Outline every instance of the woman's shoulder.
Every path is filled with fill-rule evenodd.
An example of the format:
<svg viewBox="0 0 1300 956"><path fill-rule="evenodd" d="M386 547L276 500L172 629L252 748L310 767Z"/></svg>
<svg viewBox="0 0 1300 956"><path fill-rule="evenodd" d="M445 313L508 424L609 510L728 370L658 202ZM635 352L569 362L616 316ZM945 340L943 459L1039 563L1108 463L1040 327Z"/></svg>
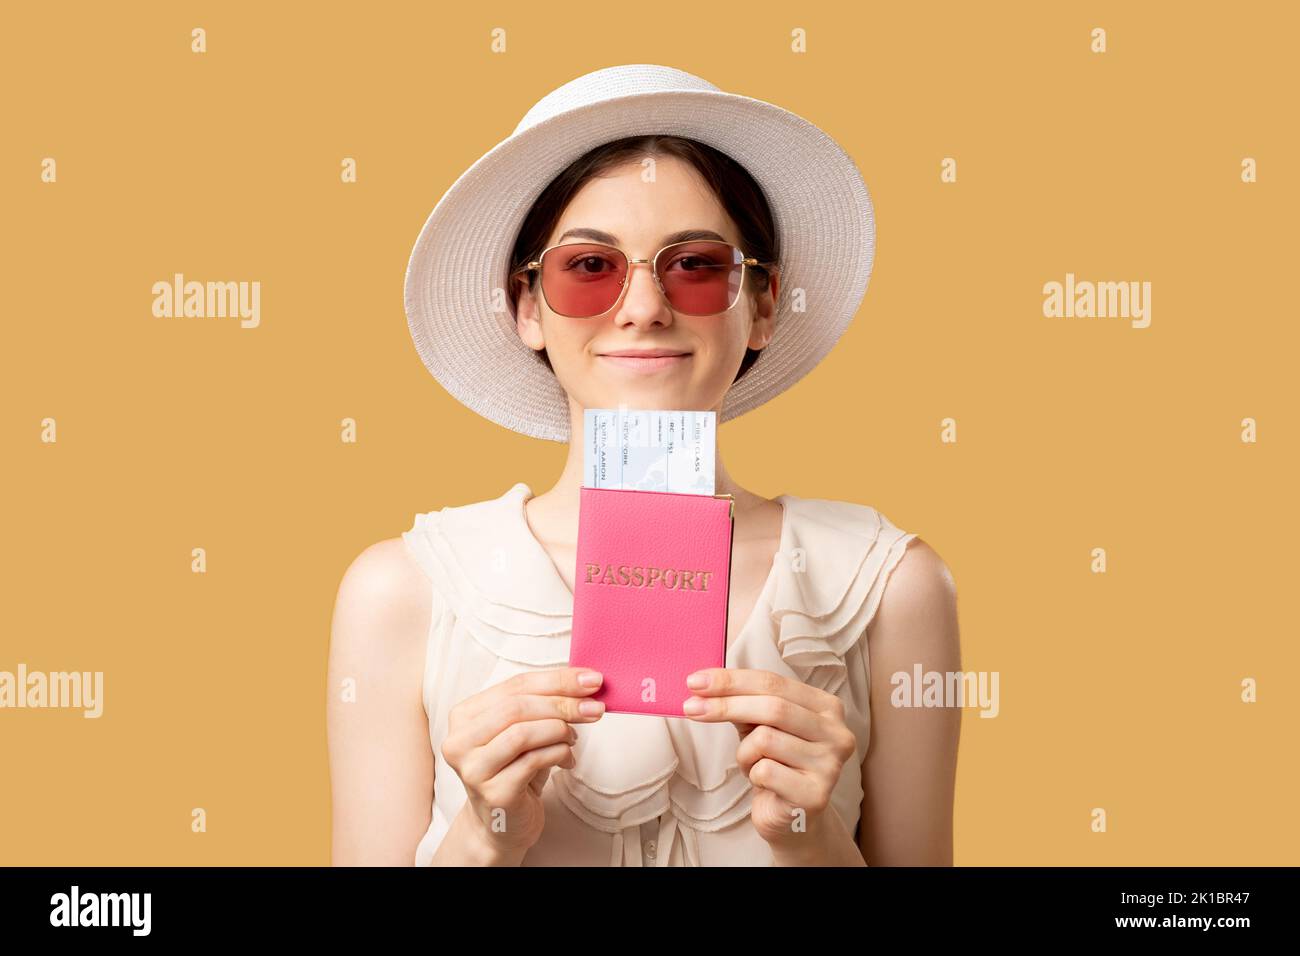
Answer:
<svg viewBox="0 0 1300 956"><path fill-rule="evenodd" d="M394 702L418 699L422 689L423 669L433 611L433 592L425 575L399 536L375 542L361 550L348 565L338 586L332 614L329 645L329 686L337 691L345 680L354 682L354 686L382 690L381 697ZM335 693L330 693L332 705L342 699Z"/></svg>
<svg viewBox="0 0 1300 956"><path fill-rule="evenodd" d="M445 601L447 541L492 541L494 528L506 522L512 502L528 489L520 482L497 497L415 513L409 528L400 534L368 545L353 558L340 580L334 611L334 632L347 641L384 641L390 645L408 640L419 646L428 634L435 601Z"/></svg>
<svg viewBox="0 0 1300 956"><path fill-rule="evenodd" d="M427 576L401 535L371 543L354 557L342 575L335 600L333 631L369 635L379 639L401 640L401 635L408 635L418 642L427 628L431 612L431 593Z"/></svg>

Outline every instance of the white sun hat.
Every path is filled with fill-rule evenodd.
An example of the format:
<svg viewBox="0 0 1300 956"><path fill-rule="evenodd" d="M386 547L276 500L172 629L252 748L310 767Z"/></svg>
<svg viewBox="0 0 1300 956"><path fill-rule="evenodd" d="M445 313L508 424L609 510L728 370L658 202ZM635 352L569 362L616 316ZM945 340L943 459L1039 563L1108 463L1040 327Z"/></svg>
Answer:
<svg viewBox="0 0 1300 956"><path fill-rule="evenodd" d="M773 215L780 245L779 284L774 331L758 360L724 395L720 423L759 406L799 381L830 351L853 319L866 292L874 256L874 214L868 190L854 162L830 136L802 117L765 101L723 91L698 76L663 65L635 64L605 68L576 78L546 95L527 112L511 136L496 145L460 176L433 209L416 240L406 271L404 298L410 332L424 365L451 395L478 414L517 432L547 440L569 442L569 406L564 390L539 353L521 341L505 293L514 241L532 204L560 171L594 147L624 137L647 134L676 134L714 147L740 163L761 187Z"/></svg>

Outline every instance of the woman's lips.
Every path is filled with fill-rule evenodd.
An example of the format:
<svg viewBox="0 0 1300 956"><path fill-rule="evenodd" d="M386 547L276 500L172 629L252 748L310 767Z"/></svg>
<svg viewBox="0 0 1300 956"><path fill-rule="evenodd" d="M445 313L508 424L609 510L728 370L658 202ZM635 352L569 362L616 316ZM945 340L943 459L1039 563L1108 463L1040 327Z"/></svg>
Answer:
<svg viewBox="0 0 1300 956"><path fill-rule="evenodd" d="M598 356L611 364L639 372L655 372L663 369L680 365L690 358L690 353L674 355L646 356L601 354Z"/></svg>

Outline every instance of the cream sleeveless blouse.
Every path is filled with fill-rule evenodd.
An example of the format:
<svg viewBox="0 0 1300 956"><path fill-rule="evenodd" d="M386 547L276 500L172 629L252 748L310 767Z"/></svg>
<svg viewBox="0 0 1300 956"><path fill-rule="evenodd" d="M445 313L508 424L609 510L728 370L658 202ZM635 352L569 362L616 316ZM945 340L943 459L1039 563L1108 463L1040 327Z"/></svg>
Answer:
<svg viewBox="0 0 1300 956"><path fill-rule="evenodd" d="M523 858L523 865L771 866L772 851L750 823L751 785L736 763L739 734L731 723L699 723L687 718L608 713L592 724L576 724L575 768L553 768L542 794L545 812L544 833ZM534 493L521 481L497 498L417 515L402 538L432 582L433 608L423 679L423 699L436 766L432 821L414 854L416 866L427 866L466 799L465 787L441 754L449 710L458 702L519 672L567 665L573 596L549 555L526 522L524 504ZM914 534L902 532L872 507L843 501L777 496L784 509L779 552L751 615L727 649L726 666L772 670L838 695L845 704L846 720L858 739L857 753L844 767L831 801L851 833L857 826L863 794L860 772L869 742L869 670L865 633L879 605L888 578Z"/></svg>

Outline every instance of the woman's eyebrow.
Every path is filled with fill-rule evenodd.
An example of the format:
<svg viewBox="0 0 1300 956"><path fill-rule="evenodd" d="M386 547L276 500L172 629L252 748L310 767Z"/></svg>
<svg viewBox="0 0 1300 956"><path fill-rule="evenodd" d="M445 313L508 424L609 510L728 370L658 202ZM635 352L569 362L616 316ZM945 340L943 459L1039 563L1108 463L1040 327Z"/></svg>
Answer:
<svg viewBox="0 0 1300 956"><path fill-rule="evenodd" d="M619 241L617 237L601 230L584 227L576 227L568 230L556 240L558 244L571 237L585 239L609 245L617 246ZM713 230L690 229L676 232L663 237L662 244L666 246L679 242L702 240L729 241Z"/></svg>

